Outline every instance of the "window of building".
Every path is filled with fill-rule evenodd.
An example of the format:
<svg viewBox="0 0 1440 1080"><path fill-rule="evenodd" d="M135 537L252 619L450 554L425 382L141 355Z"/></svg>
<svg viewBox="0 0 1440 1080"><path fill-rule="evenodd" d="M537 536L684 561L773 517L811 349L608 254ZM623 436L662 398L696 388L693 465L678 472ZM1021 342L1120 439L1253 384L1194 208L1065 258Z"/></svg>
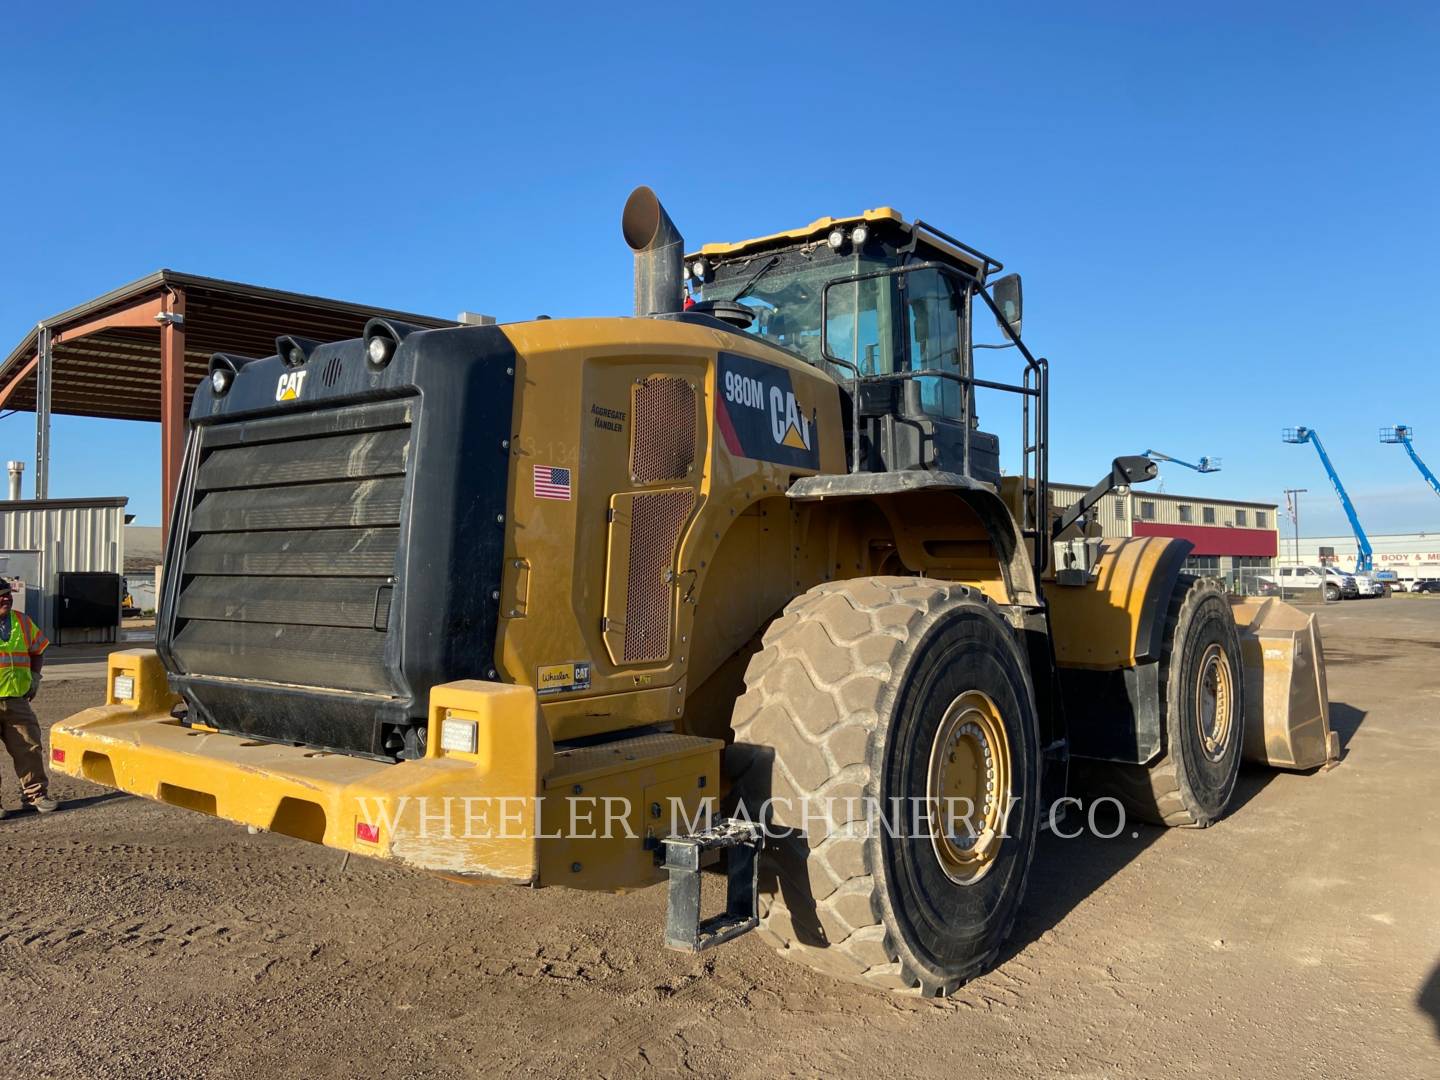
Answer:
<svg viewBox="0 0 1440 1080"><path fill-rule="evenodd" d="M1220 567L1219 556L1188 556L1185 562L1185 568L1189 570L1203 570L1218 571Z"/></svg>
<svg viewBox="0 0 1440 1080"><path fill-rule="evenodd" d="M1247 526L1247 511L1243 509L1236 509L1235 514L1235 521L1237 526Z"/></svg>
<svg viewBox="0 0 1440 1080"><path fill-rule="evenodd" d="M1117 498L1114 502L1114 516L1116 520L1123 520L1125 515L1124 502Z"/></svg>
<svg viewBox="0 0 1440 1080"><path fill-rule="evenodd" d="M1182 523L1193 523L1193 507L1187 504L1180 504L1178 507L1179 521Z"/></svg>
<svg viewBox="0 0 1440 1080"><path fill-rule="evenodd" d="M1255 517L1256 519L1255 523L1257 528L1268 528L1268 516L1266 511L1256 511Z"/></svg>
<svg viewBox="0 0 1440 1080"><path fill-rule="evenodd" d="M1140 504L1140 516L1143 520L1152 521L1156 519L1156 505L1154 501L1146 500L1142 500Z"/></svg>
<svg viewBox="0 0 1440 1080"><path fill-rule="evenodd" d="M1206 506L1202 508L1202 520L1204 524L1211 525L1215 524L1215 508L1212 506Z"/></svg>

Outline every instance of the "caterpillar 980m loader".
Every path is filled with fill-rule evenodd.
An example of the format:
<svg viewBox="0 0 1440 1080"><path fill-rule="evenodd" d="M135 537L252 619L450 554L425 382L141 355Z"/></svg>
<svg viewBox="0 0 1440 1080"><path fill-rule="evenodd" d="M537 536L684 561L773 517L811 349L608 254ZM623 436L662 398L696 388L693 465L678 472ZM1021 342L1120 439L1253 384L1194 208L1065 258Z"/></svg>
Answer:
<svg viewBox="0 0 1440 1080"><path fill-rule="evenodd" d="M667 943L701 949L753 928L794 959L878 986L945 994L993 961L1019 907L1039 830L1054 822L1071 774L1165 825L1208 826L1227 811L1242 754L1299 769L1334 756L1314 620L1273 601L1232 603L1216 583L1182 573L1189 544L1163 537L1097 541L1086 520L1106 491L1152 477L1153 462L1126 457L1074 507L1052 507L1047 482L1047 365L1022 343L1020 281L989 256L887 208L688 255L654 193L640 187L627 202L622 229L636 253L636 316L422 330L377 318L360 339L321 344L282 336L270 358L217 355L196 397L167 556L156 649L112 656L107 702L54 727L51 754L60 771L199 812L466 880L623 891L670 879ZM1021 422L1019 469L1002 476L998 438L980 428L974 401L980 391L1013 396ZM996 318L1019 375L1005 381L976 377L972 328ZM726 910L701 920L699 869L724 858Z"/></svg>

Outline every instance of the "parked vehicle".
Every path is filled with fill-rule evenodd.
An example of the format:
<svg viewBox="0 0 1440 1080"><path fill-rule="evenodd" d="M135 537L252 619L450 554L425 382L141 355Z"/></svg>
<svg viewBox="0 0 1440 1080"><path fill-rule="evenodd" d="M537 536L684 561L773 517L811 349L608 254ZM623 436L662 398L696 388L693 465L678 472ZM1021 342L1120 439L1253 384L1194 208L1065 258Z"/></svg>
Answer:
<svg viewBox="0 0 1440 1080"><path fill-rule="evenodd" d="M1406 585L1395 570L1383 569L1375 572L1374 577L1384 588L1384 594L1388 596L1393 592L1401 592L1406 591Z"/></svg>
<svg viewBox="0 0 1440 1080"><path fill-rule="evenodd" d="M1372 598L1382 596L1384 592L1384 585L1377 581L1371 573L1356 572L1350 575L1354 579L1358 598Z"/></svg>
<svg viewBox="0 0 1440 1080"><path fill-rule="evenodd" d="M1412 591L1416 593L1440 593L1440 579L1423 579L1415 582Z"/></svg>
<svg viewBox="0 0 1440 1080"><path fill-rule="evenodd" d="M1297 593L1314 592L1318 595L1323 587L1325 599L1332 601L1355 598L1360 595L1358 584L1354 575L1342 573L1335 568L1306 565L1279 566L1274 574L1260 579L1262 592L1270 594L1291 595Z"/></svg>

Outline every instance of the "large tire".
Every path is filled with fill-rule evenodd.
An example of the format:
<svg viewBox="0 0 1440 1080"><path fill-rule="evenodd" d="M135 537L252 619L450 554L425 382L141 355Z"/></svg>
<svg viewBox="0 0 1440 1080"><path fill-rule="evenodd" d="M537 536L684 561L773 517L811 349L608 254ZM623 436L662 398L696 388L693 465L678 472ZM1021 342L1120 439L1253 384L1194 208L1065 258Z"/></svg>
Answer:
<svg viewBox="0 0 1440 1080"><path fill-rule="evenodd" d="M1013 630L983 595L966 587L917 578L881 577L828 583L797 597L768 629L746 673L746 691L734 708L735 743L726 754L735 798L746 813L792 835L770 841L762 858L760 935L785 955L822 971L882 988L945 995L993 964L1019 910L1038 832L1041 758L1034 693L1027 662ZM959 843L906 827L897 835L865 813L867 808L890 807L890 799L926 799L941 769L940 787L967 764L981 800L975 826L1000 803L984 802L997 785L1017 800L1004 826Z"/></svg>
<svg viewBox="0 0 1440 1080"><path fill-rule="evenodd" d="M1244 741L1245 695L1241 647L1238 632L1224 588L1217 579L1181 574L1176 583L1167 614L1164 649L1158 678L1163 745L1160 758L1146 767L1085 762L1076 772L1077 783L1086 789L1118 797L1130 813L1146 821L1172 827L1206 828L1224 816L1233 795ZM1206 702L1213 710L1214 721L1207 722Z"/></svg>

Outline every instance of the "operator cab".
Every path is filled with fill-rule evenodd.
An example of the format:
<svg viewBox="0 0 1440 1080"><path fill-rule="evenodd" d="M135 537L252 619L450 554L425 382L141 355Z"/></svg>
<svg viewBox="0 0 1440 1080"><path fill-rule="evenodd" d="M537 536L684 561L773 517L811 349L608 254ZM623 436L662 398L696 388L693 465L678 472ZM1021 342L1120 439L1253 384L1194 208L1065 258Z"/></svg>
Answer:
<svg viewBox="0 0 1440 1080"><path fill-rule="evenodd" d="M921 469L960 473L996 486L1000 479L998 438L979 430L974 408L972 318L976 296L990 290L978 306L1006 312L1008 340L1016 340L1020 326L1020 282L1015 274L987 284L990 275L1003 268L999 262L919 221L911 223L889 207L846 218L822 218L803 228L734 244L710 244L685 259L685 276L696 311L721 318L828 371L858 404L859 440L854 471L881 472ZM847 422L858 412L845 407Z"/></svg>

